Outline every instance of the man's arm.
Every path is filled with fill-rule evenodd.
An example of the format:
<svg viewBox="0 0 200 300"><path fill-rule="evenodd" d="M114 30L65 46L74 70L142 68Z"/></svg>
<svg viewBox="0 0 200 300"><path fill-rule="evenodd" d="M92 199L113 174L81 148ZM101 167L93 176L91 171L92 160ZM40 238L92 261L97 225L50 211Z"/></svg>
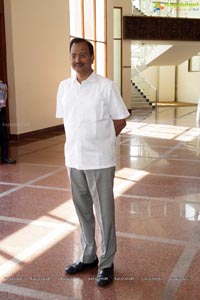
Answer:
<svg viewBox="0 0 200 300"><path fill-rule="evenodd" d="M121 119L119 120L113 120L115 130L116 134L117 137L119 134L126 125L126 119Z"/></svg>

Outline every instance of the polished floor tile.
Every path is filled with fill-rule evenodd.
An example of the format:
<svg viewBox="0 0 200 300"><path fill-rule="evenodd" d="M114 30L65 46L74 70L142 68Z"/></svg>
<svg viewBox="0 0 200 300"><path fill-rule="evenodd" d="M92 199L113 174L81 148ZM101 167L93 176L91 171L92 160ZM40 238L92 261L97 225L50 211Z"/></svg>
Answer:
<svg viewBox="0 0 200 300"><path fill-rule="evenodd" d="M196 249L196 255L195 255L191 264L188 270L183 277L183 278L178 279L182 282L181 283L177 293L177 300L185 300L189 298L192 299L198 299L199 297L200 291L199 280L200 276L199 271L199 267L200 253L199 249Z"/></svg>
<svg viewBox="0 0 200 300"><path fill-rule="evenodd" d="M117 139L116 151L117 155L117 164L114 188L117 240L117 251L115 259L115 280L109 287L101 288L96 286L97 268L74 276L63 275L65 266L77 260L81 254L79 225L71 197L70 185L65 166L63 153L65 137L61 132L53 136L49 134L31 138L25 138L19 142L11 141L10 148L11 156L17 159L17 165L0 165L0 284L0 299L5 300L134 300L199 300L200 217L200 127L196 122L196 106L186 107L159 107L154 111L137 110L132 112L126 127ZM97 255L101 253L100 227L96 226Z"/></svg>
<svg viewBox="0 0 200 300"><path fill-rule="evenodd" d="M36 181L38 182L34 184L37 184L39 186L52 187L54 188L67 189L69 190L70 189L70 185L68 177L66 168L64 168L64 169L59 172L58 172L55 174L53 174L43 179Z"/></svg>
<svg viewBox="0 0 200 300"><path fill-rule="evenodd" d="M49 176L54 173L58 172L61 168L56 166L39 164L31 164L33 163L25 164L19 162L15 165L2 165L0 166L1 170L0 175L0 182L7 183L12 183L23 184L28 182L37 181L41 178L41 179L44 177Z"/></svg>

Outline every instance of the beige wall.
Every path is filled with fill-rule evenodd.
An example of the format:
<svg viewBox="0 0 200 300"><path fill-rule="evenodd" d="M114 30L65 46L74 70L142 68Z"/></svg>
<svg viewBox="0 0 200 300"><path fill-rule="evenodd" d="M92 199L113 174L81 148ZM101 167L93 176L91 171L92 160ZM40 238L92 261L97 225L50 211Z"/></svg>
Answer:
<svg viewBox="0 0 200 300"><path fill-rule="evenodd" d="M68 4L68 0L4 0L5 10L6 33L7 55L8 82L9 88L9 103L11 130L11 134L19 134L32 131L57 125L62 122L55 119L56 94L59 81L70 75L70 67L68 61L68 53L69 33L67 24L69 19Z"/></svg>
<svg viewBox="0 0 200 300"><path fill-rule="evenodd" d="M181 102L186 102L197 103L200 98L200 91L199 87L200 83L200 72L188 72L188 61L186 61L178 67L178 73L177 77L178 85L178 101Z"/></svg>
<svg viewBox="0 0 200 300"><path fill-rule="evenodd" d="M161 66L163 67L159 67L159 87L158 94L159 92L158 98L160 102L171 102L175 101L175 66Z"/></svg>
<svg viewBox="0 0 200 300"><path fill-rule="evenodd" d="M144 77L151 83L154 88L151 88L149 91L151 100L154 101L156 100L155 95L155 88L157 91L157 101L160 102L171 102L175 101L175 66L163 66L157 67L159 66L153 66L155 67L150 67L146 69L143 73Z"/></svg>
<svg viewBox="0 0 200 300"><path fill-rule="evenodd" d="M199 86L200 78L200 72L188 72L188 61L187 61L177 66L177 79L175 77L175 66L161 67L151 67L144 71L143 74L147 80L148 79L157 89L158 91L158 101L162 102L175 101L175 88L176 90L175 81L177 80L177 97L176 102L182 102L197 103L200 98Z"/></svg>

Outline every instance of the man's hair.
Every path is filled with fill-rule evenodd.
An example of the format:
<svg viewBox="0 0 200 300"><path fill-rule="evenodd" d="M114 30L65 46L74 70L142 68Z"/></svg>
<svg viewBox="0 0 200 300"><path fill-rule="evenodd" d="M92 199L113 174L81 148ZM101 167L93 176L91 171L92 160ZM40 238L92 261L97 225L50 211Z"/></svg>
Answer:
<svg viewBox="0 0 200 300"><path fill-rule="evenodd" d="M70 51L71 53L71 49L73 45L73 44L82 43L86 43L89 49L90 55L94 55L94 50L93 46L88 40L81 38L75 38L71 40L70 43Z"/></svg>

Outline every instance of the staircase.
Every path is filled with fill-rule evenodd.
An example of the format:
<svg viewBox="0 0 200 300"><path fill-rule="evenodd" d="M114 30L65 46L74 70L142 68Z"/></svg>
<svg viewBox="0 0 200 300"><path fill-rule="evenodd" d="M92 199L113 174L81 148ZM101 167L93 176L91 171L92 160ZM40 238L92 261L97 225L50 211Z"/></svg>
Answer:
<svg viewBox="0 0 200 300"><path fill-rule="evenodd" d="M155 107L154 103L152 103L144 93L140 89L137 85L136 83L132 82L131 95L131 109L151 109Z"/></svg>
<svg viewBox="0 0 200 300"><path fill-rule="evenodd" d="M132 90L131 105L134 110L136 107L147 108L151 108L156 106L158 101L158 95L157 86L154 86L153 83L148 80L143 76L143 71L149 67L160 66L177 66L186 61L192 57L200 53L200 42L176 41L153 41L153 44L146 40L141 40L139 41L132 41L132 45L131 47L132 51L131 58L131 79L133 84L136 84L132 86L133 92ZM143 0L132 0L133 5L132 8L132 15L137 17L141 16L145 23L145 16L154 16L159 15L163 16L164 10L159 12L154 12L155 1L151 0L147 1ZM169 11L166 12L168 17L178 17L174 14L175 8L172 13L168 15Z"/></svg>
<svg viewBox="0 0 200 300"><path fill-rule="evenodd" d="M137 16L145 16L145 14L135 6L133 4L132 7L132 15Z"/></svg>

